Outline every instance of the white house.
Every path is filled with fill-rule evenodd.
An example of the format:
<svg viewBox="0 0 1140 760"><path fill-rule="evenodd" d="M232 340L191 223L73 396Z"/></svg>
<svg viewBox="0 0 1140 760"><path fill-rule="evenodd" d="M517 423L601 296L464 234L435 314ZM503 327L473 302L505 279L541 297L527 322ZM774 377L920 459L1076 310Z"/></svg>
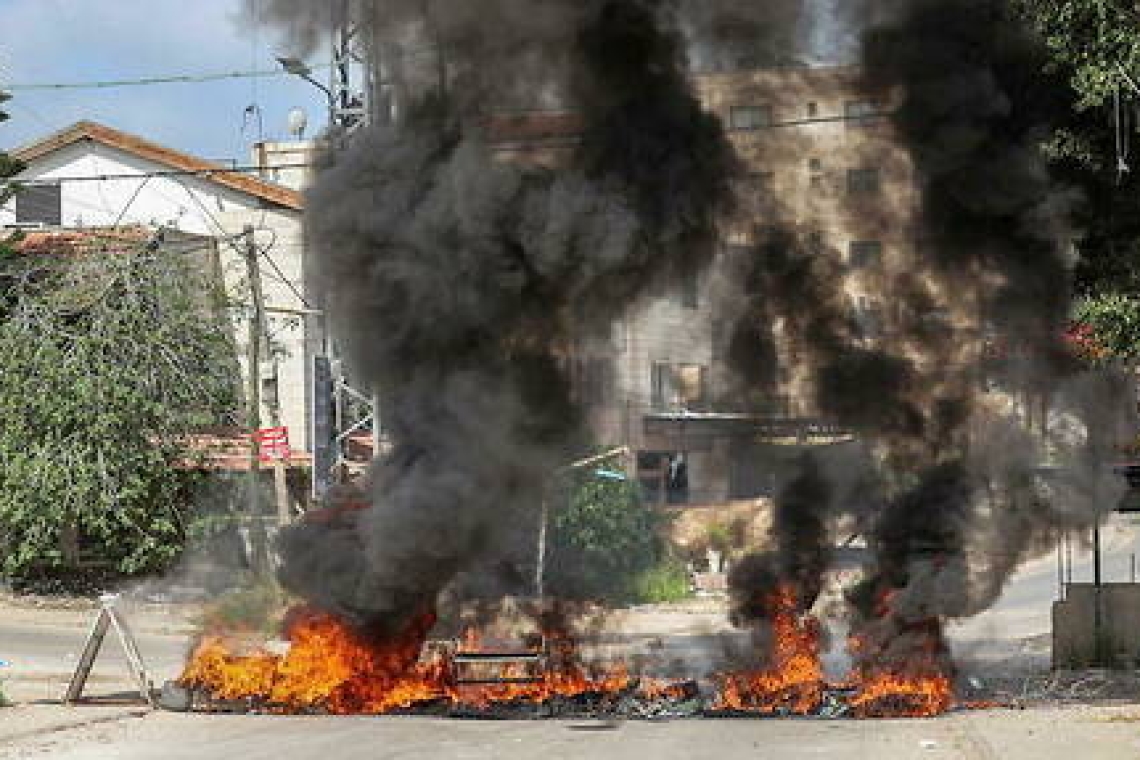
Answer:
<svg viewBox="0 0 1140 760"><path fill-rule="evenodd" d="M156 229L163 228L212 237L217 243L227 287L236 302L249 303L246 262L242 254L243 239L239 237L247 226L253 226L275 360L262 363L266 399L276 390L282 422L288 428L292 449L302 453L309 447L309 365L316 337L304 292L303 273L302 197L297 189L192 156L100 124L84 121L9 153L27 166L17 178L28 184L0 210L0 225L11 227L82 229L138 225ZM274 144L269 148L289 148L291 155L310 155L292 144ZM266 145L255 146L254 156L274 160ZM246 331L242 324L236 335L239 349L244 349ZM289 178L301 183L305 175L293 170ZM269 408L262 409L263 426L270 421Z"/></svg>

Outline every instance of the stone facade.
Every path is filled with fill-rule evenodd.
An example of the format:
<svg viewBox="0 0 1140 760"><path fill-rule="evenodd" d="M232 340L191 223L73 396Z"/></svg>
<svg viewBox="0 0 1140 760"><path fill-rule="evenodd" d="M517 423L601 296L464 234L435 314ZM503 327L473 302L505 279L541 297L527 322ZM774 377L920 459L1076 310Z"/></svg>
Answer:
<svg viewBox="0 0 1140 760"><path fill-rule="evenodd" d="M868 340L887 340L896 305L882 301L880 279L906 266L917 242L914 223L919 201L909 157L894 139L888 117L892 93L866 93L855 67L791 67L700 74L694 81L703 104L720 118L743 164L739 218L726 221L723 256L701 280L635 305L604 346L590 346L575 369L596 437L602 443L627 445L637 454L638 476L650 497L673 503L708 504L769 495L777 479L756 471L757 448L771 448L772 439L800 442L830 432L815 424L807 378L790 373L782 378L782 389L758 418L758 412L723 402L725 313L719 301L734 255L743 255L765 227L786 228L843 263L844 290ZM531 112L495 117L490 131L502 158L554 167L577 145L573 114Z"/></svg>

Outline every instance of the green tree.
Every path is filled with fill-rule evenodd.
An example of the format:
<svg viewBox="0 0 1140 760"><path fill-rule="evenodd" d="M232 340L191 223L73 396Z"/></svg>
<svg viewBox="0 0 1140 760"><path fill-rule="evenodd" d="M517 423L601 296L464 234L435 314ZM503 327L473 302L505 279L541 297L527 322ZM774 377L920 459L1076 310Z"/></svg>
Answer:
<svg viewBox="0 0 1140 760"><path fill-rule="evenodd" d="M1109 293L1099 296L1083 298L1074 305L1074 326L1069 332L1070 341L1084 358L1094 364L1134 362L1140 357L1140 297Z"/></svg>
<svg viewBox="0 0 1140 760"><path fill-rule="evenodd" d="M22 163L10 157L7 153L0 151L0 183L0 207L9 201L14 193L16 188L7 180L22 171L24 167ZM12 255L12 245L17 241L17 235L13 234L0 238L0 259ZM0 105L9 100L11 95L0 90ZM0 124L9 118L6 112L0 109Z"/></svg>
<svg viewBox="0 0 1140 760"><path fill-rule="evenodd" d="M163 250L156 246L107 241L97 252L58 252L37 256L16 254L0 261L0 280L5 307L0 322L0 352L5 362L0 387L0 568L17 583L64 576L76 570L77 548L84 547L119 573L132 574L160 569L179 554L193 518L185 507L195 478L188 464L188 434L232 420L236 404L234 354L222 317L220 295L204 273L207 255Z"/></svg>
<svg viewBox="0 0 1140 760"><path fill-rule="evenodd" d="M1078 246L1081 257L1075 272L1077 293L1088 295L1109 292L1140 292L1140 161L1131 148L1137 128L1133 105L1139 96L1134 85L1140 83L1140 14L1134 4L1112 0L1011 0L1040 34L1050 51L1053 74L1072 84L1072 110L1057 117L1056 130L1046 145L1061 179L1080 191L1081 201L1075 210L1074 221L1080 233Z"/></svg>
<svg viewBox="0 0 1140 760"><path fill-rule="evenodd" d="M550 555L546 578L550 590L559 597L622 602L637 600L639 579L657 565L663 554L659 534L662 523L661 515L642 502L636 485L628 479L620 479L607 470L574 474L569 478L564 499L551 510Z"/></svg>

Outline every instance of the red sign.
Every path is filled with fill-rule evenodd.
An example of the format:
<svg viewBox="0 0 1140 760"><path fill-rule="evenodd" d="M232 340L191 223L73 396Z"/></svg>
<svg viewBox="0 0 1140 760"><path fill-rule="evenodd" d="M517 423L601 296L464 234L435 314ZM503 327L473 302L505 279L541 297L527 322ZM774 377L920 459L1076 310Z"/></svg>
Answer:
<svg viewBox="0 0 1140 760"><path fill-rule="evenodd" d="M291 456L288 434L288 429L284 427L261 429L255 435L259 449L259 458L262 463L268 463L288 460Z"/></svg>

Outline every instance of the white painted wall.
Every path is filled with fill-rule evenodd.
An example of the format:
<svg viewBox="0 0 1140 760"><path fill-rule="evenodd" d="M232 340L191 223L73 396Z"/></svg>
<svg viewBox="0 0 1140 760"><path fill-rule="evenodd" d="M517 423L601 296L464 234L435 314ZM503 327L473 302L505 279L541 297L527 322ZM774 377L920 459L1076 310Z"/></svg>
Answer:
<svg viewBox="0 0 1140 760"><path fill-rule="evenodd" d="M304 251L301 212L274 206L257 197L223 186L203 177L144 177L148 173L170 168L90 140L70 145L31 162L19 178L26 181L61 180L62 224L68 228L105 227L117 224L171 228L217 238L227 290L235 302L248 303L246 268L236 241L230 239L249 225L255 226L257 246L266 253L260 260L260 270L267 306L302 310ZM272 312L269 319L272 339L280 354L277 370L282 422L289 427L293 448L308 448L308 365L305 319ZM0 208L0 225L15 224L14 200ZM244 357L245 323L239 318L236 339ZM122 179L97 179L109 175L139 175ZM263 409L263 420L268 424L268 410Z"/></svg>

